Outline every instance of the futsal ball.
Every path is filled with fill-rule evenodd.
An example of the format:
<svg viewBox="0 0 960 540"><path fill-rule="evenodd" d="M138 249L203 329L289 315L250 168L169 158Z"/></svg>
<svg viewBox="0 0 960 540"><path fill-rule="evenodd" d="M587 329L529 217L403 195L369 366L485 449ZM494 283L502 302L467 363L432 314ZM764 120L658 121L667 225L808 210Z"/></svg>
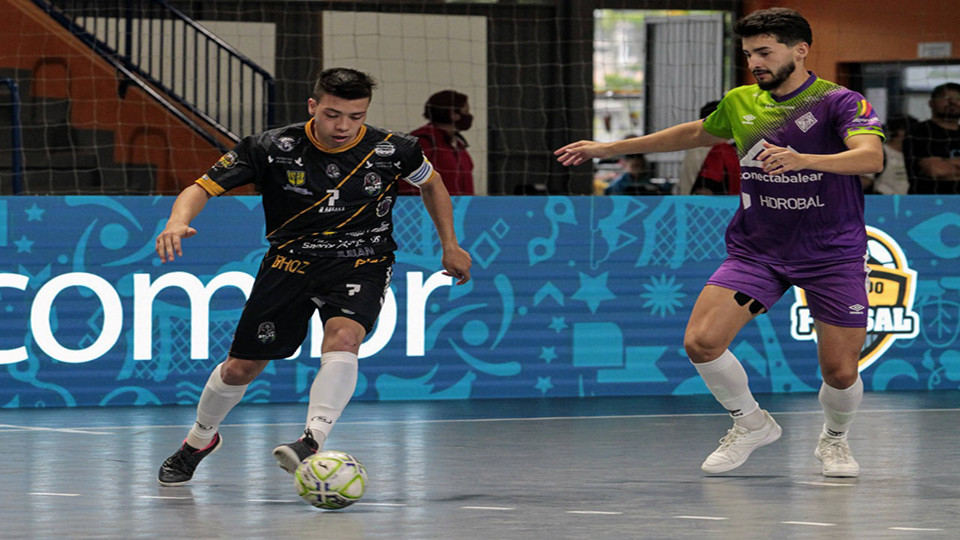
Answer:
<svg viewBox="0 0 960 540"><path fill-rule="evenodd" d="M322 451L312 455L301 462L295 472L295 486L300 497L308 503L318 508L334 510L347 507L359 500L364 495L367 482L367 476L364 466L354 457L346 453L338 451Z"/></svg>

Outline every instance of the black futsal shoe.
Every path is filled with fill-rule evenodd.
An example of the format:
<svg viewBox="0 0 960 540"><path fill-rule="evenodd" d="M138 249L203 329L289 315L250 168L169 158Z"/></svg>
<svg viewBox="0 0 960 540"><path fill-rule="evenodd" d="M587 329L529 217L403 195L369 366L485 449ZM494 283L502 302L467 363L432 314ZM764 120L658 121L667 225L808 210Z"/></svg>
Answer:
<svg viewBox="0 0 960 540"><path fill-rule="evenodd" d="M294 474L297 468L302 461L315 453L319 450L319 444L315 439L310 429L306 429L302 437L295 442L280 445L273 449L273 454L279 466L290 474Z"/></svg>
<svg viewBox="0 0 960 540"><path fill-rule="evenodd" d="M204 449L197 449L184 442L178 451L164 461L159 471L158 482L164 486L181 486L191 479L199 463L207 456L218 450L222 445L222 437L216 432L212 441Z"/></svg>

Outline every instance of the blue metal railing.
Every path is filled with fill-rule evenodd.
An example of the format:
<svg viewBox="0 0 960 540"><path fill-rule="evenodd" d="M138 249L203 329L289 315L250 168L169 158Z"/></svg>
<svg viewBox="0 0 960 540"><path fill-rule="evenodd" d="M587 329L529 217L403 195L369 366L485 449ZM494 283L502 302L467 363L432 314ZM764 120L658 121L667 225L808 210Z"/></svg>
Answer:
<svg viewBox="0 0 960 540"><path fill-rule="evenodd" d="M12 194L17 195L22 192L23 168L22 138L20 116L20 100L18 86L15 80L8 78L1 78L0 84L5 85L9 88L10 94L11 124L11 146Z"/></svg>
<svg viewBox="0 0 960 540"><path fill-rule="evenodd" d="M174 102L213 127L221 134L236 142L244 135L261 131L274 126L275 82L270 74L244 55L164 0L33 0L41 7L99 54L161 90Z"/></svg>

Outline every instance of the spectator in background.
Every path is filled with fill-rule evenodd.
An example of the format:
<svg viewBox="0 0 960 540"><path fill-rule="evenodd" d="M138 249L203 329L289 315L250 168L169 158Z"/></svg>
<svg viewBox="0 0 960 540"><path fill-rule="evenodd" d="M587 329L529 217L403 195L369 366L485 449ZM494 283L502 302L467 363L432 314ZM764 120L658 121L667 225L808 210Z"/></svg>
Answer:
<svg viewBox="0 0 960 540"><path fill-rule="evenodd" d="M929 102L932 115L930 120L913 124L903 144L903 152L909 177L910 193L923 194L960 194L960 114L960 84L951 82L937 86L932 92Z"/></svg>
<svg viewBox="0 0 960 540"><path fill-rule="evenodd" d="M884 169L872 179L872 188L864 193L871 193L889 195L903 195L909 192L909 181L903 153L904 141L910 127L918 121L909 115L890 117L883 130L886 136L883 148L884 152Z"/></svg>
<svg viewBox="0 0 960 540"><path fill-rule="evenodd" d="M681 163L678 182L675 187L675 194L688 195L692 193L693 187L702 168L705 160L712 147L696 147L685 151L683 159ZM720 100L708 102L701 107L699 114L700 120L704 119L717 109Z"/></svg>
<svg viewBox="0 0 960 540"><path fill-rule="evenodd" d="M430 96L425 105L423 115L429 122L410 133L419 139L424 153L441 176L450 195L473 195L474 191L472 158L467 150L468 144L461 132L468 130L472 126L473 117L469 112L468 96L454 90L442 90ZM403 182L399 184L401 195L418 195L420 190L413 186Z"/></svg>
<svg viewBox="0 0 960 540"><path fill-rule="evenodd" d="M725 142L711 146L690 193L697 195L724 195L740 193L740 171L739 160L735 145L729 142Z"/></svg>
<svg viewBox="0 0 960 540"><path fill-rule="evenodd" d="M620 160L624 172L610 183L604 191L604 195L658 195L662 194L661 190L651 182L652 175L644 155L640 153L624 155Z"/></svg>

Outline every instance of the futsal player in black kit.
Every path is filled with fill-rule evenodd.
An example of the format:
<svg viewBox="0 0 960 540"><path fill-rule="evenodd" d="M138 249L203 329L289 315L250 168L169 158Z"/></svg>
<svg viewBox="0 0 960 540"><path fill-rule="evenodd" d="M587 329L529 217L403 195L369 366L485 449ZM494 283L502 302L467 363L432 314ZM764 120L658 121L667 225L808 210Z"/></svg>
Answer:
<svg viewBox="0 0 960 540"><path fill-rule="evenodd" d="M320 369L310 389L306 427L300 440L275 447L273 453L280 467L292 473L301 460L319 450L354 392L357 380L359 346L377 319L390 279L396 245L392 236L392 207L401 180L416 185L441 241L443 272L463 284L470 280L471 256L459 246L454 230L451 199L441 179L423 154L417 138L364 124L375 83L367 74L347 68L332 68L320 73L307 104L311 120L246 137L175 200L168 223L156 240L156 251L164 263L182 255L182 240L198 233L189 225L210 199L244 184L254 184L261 193L269 247L239 321L227 359L212 370L198 403L196 420L181 447L160 466L158 483L173 487L190 481L199 462L224 444L218 427L270 360L290 357L305 339L311 315L318 309L324 328Z"/></svg>

